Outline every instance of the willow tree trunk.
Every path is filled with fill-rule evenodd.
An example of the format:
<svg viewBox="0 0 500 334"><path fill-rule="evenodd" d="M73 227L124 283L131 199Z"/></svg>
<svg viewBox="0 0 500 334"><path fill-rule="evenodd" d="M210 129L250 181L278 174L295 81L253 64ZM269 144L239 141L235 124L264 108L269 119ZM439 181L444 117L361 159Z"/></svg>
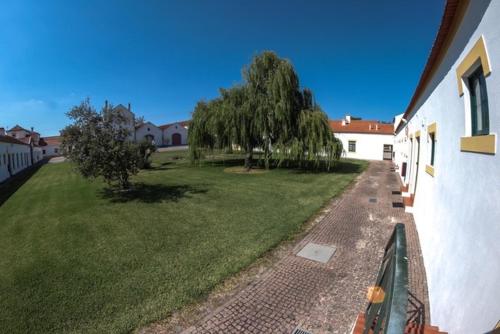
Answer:
<svg viewBox="0 0 500 334"><path fill-rule="evenodd" d="M249 144L246 148L245 155L245 167L248 171L252 168L253 152L253 147L250 145Z"/></svg>

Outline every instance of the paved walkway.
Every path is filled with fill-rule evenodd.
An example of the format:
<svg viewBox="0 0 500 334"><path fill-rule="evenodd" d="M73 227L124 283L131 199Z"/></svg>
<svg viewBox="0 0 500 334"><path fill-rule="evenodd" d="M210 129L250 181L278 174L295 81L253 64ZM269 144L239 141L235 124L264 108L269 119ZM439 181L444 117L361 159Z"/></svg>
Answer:
<svg viewBox="0 0 500 334"><path fill-rule="evenodd" d="M426 281L417 234L412 216L406 213L397 203L401 203L398 179L389 162L373 162L355 185L330 205L328 213L324 217L297 246L262 277L241 292L194 327L189 328L185 333L290 333L298 326L315 334L326 333L348 333L358 313L366 308L366 295L367 287L374 284L385 245L395 224L399 222L406 224L406 228L410 269L410 291L415 297L412 302L424 311L423 318L428 320L428 309ZM305 259L294 255L308 242L336 246L336 254L325 264Z"/></svg>

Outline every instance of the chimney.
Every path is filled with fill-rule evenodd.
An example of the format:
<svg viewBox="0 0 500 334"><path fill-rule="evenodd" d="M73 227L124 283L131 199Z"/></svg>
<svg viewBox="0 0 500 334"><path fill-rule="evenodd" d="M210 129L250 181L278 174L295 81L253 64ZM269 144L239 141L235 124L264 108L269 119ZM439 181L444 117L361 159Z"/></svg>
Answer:
<svg viewBox="0 0 500 334"><path fill-rule="evenodd" d="M345 118L343 121L342 119L342 126L345 126L346 124Z"/></svg>
<svg viewBox="0 0 500 334"><path fill-rule="evenodd" d="M131 111L131 105L132 104L128 103L128 111Z"/></svg>
<svg viewBox="0 0 500 334"><path fill-rule="evenodd" d="M345 120L347 124L350 124L351 122L351 116L350 115L346 115Z"/></svg>
<svg viewBox="0 0 500 334"><path fill-rule="evenodd" d="M105 110L109 109L108 108L108 100L105 100Z"/></svg>
<svg viewBox="0 0 500 334"><path fill-rule="evenodd" d="M370 123L369 125L369 129L371 132L372 128L372 125Z"/></svg>
<svg viewBox="0 0 500 334"><path fill-rule="evenodd" d="M31 129L31 133L35 132L34 131L34 127L32 125Z"/></svg>

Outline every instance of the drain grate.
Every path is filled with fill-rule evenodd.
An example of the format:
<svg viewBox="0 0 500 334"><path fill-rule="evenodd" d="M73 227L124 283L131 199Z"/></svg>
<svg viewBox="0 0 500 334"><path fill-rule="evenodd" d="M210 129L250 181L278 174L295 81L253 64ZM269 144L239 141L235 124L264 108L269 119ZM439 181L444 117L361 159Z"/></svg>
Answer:
<svg viewBox="0 0 500 334"><path fill-rule="evenodd" d="M369 202L372 203L377 203L377 199L375 198L369 198Z"/></svg>
<svg viewBox="0 0 500 334"><path fill-rule="evenodd" d="M292 333L293 334L312 334L311 332L303 330L303 329L297 327Z"/></svg>
<svg viewBox="0 0 500 334"><path fill-rule="evenodd" d="M333 246L329 246L312 243L310 241L304 248L303 246L302 250L296 255L301 257L323 263L327 263L333 255L337 249Z"/></svg>

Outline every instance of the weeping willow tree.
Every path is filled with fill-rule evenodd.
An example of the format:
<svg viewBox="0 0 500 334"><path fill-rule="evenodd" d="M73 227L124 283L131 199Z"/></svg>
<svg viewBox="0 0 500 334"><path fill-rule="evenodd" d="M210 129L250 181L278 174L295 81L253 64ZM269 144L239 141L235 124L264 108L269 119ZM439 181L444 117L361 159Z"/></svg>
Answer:
<svg viewBox="0 0 500 334"><path fill-rule="evenodd" d="M300 90L298 77L290 62L280 58L273 52L264 52L254 58L251 64L243 70L243 84L220 90L220 97L207 102L199 102L195 108L188 138L191 158L195 160L199 160L205 150L222 149L230 149L234 146L240 147L245 153L245 168L250 169L253 163L253 152L257 149L262 152L265 166L269 169L271 162L281 167L284 163L316 168L323 165L329 168L340 156L342 145L333 135L326 115L314 101L312 92L308 89Z"/></svg>

